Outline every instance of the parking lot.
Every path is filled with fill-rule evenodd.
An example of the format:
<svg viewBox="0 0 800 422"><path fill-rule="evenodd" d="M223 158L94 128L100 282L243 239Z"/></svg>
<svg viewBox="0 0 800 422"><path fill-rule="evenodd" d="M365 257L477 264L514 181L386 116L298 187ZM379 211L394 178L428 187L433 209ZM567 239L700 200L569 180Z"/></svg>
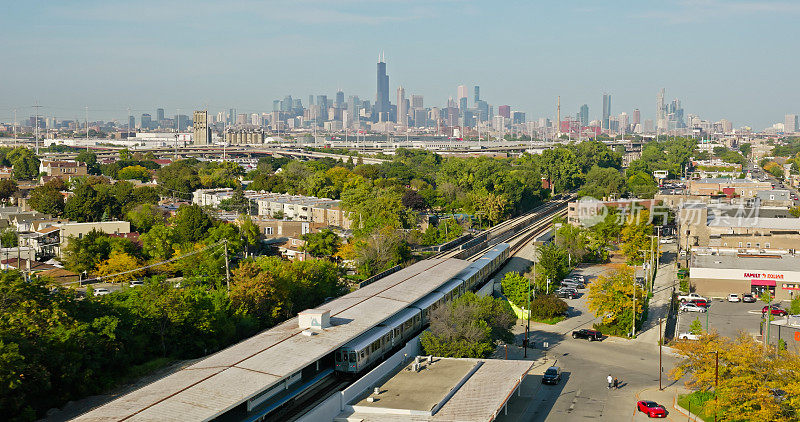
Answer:
<svg viewBox="0 0 800 422"><path fill-rule="evenodd" d="M714 299L707 313L691 312L680 312L678 316L678 324L675 335L689 331L690 324L696 319L700 321L705 331L707 319L709 329L715 329L721 336L735 338L741 330L754 336L760 334L760 322L762 318L761 310L765 304L759 300L754 303L732 303L718 299Z"/></svg>

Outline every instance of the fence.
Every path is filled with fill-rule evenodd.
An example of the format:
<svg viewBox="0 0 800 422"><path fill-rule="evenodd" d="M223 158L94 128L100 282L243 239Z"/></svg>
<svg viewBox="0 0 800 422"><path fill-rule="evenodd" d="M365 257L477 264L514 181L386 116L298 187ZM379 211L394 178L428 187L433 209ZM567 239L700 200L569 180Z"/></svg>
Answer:
<svg viewBox="0 0 800 422"><path fill-rule="evenodd" d="M358 284L358 288L362 288L374 282L379 279L389 275L399 270L403 267L399 264L391 268L368 278Z"/></svg>

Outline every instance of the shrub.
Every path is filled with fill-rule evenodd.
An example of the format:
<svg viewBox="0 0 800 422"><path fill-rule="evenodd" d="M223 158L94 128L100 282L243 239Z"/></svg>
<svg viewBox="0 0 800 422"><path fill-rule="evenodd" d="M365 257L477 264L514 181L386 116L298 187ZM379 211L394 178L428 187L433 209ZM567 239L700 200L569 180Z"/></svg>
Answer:
<svg viewBox="0 0 800 422"><path fill-rule="evenodd" d="M531 301L531 317L535 319L547 319L565 315L568 309L567 303L563 300L553 295L539 295Z"/></svg>

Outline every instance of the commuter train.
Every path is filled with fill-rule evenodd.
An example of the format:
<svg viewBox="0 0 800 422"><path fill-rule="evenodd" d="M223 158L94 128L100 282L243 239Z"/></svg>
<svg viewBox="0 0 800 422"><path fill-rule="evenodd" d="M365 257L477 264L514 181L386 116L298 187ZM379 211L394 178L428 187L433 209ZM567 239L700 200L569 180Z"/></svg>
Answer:
<svg viewBox="0 0 800 422"><path fill-rule="evenodd" d="M364 371L415 336L429 323L430 312L442 305L450 302L479 285L505 262L509 254L509 244L502 243L497 245L462 271L427 295L341 347L334 352L335 371L346 374L358 373Z"/></svg>

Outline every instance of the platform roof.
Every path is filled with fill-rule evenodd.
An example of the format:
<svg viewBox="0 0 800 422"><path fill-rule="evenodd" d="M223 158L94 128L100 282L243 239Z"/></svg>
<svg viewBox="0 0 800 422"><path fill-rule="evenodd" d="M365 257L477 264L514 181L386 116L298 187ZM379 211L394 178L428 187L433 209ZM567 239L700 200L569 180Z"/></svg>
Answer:
<svg viewBox="0 0 800 422"><path fill-rule="evenodd" d="M296 317L214 354L190 366L79 416L76 420L84 421L157 420L209 420L251 398L320 359L388 318L446 282L469 265L468 261L453 259L430 259L412 265L351 293L320 306L331 311L331 326L310 336L304 335Z"/></svg>

